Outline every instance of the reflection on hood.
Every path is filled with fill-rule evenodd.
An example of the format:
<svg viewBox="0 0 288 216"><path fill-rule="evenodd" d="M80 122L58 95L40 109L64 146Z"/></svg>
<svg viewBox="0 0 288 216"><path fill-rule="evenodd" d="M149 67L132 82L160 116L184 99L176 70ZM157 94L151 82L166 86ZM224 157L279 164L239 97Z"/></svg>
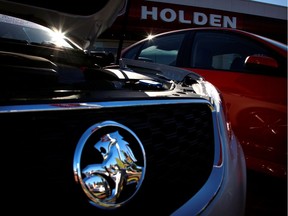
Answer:
<svg viewBox="0 0 288 216"><path fill-rule="evenodd" d="M26 0L15 0L11 1L0 0L0 13L16 16L30 20L65 33L69 37L74 39L84 49L89 49L93 44L99 35L112 25L116 18L124 13L126 5L126 0L96 0L96 6L94 2L91 8L91 1L81 1L81 4L77 4L72 1L61 1L61 6L56 4L51 4L51 2L47 2Z"/></svg>

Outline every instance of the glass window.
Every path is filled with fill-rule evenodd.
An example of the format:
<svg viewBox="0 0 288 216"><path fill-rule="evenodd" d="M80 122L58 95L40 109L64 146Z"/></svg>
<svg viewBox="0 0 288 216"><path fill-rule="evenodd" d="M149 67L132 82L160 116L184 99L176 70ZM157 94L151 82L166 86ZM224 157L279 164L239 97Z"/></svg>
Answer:
<svg viewBox="0 0 288 216"><path fill-rule="evenodd" d="M211 32L198 32L195 37L195 41L193 46L192 51L191 67L197 68L210 69L228 70L235 71L244 71L244 62L247 56L255 54L265 55L269 56L269 52L259 45L243 37L243 38L238 36L225 33Z"/></svg>
<svg viewBox="0 0 288 216"><path fill-rule="evenodd" d="M169 65L175 65L177 59L178 53L185 35L185 33L177 33L179 34L168 35L150 39L144 45L138 57L138 59L144 60L156 63L164 64Z"/></svg>
<svg viewBox="0 0 288 216"><path fill-rule="evenodd" d="M141 49L142 43L141 43L137 45L132 47L133 48L129 48L129 51L124 54L123 57L124 58L133 59L137 59L137 55L139 51L140 47Z"/></svg>
<svg viewBox="0 0 288 216"><path fill-rule="evenodd" d="M50 29L35 23L29 21L14 17L6 15L0 14L0 38L7 39L22 41L26 41L27 43L41 45L54 45L60 47L69 48L73 48L72 44L70 44L64 35L53 31Z"/></svg>

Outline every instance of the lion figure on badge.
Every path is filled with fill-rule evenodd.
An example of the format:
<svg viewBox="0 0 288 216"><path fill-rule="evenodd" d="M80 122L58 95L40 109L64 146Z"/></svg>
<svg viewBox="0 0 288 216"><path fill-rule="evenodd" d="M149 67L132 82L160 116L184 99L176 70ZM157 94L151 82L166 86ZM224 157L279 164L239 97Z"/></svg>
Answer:
<svg viewBox="0 0 288 216"><path fill-rule="evenodd" d="M140 180L142 173L142 167L136 164L137 161L127 142L123 138L118 131L115 132L106 134L93 146L103 155L103 162L99 164L91 164L87 166L83 169L83 173L86 177L84 180L85 183L90 192L97 198L103 200L108 203L115 203L122 193L127 195L128 187L136 187L139 180Z"/></svg>

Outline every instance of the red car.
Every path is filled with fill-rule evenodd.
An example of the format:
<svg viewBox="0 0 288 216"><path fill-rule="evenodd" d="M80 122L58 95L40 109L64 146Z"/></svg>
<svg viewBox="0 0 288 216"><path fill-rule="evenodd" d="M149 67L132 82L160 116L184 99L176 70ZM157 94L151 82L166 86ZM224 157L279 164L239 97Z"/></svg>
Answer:
<svg viewBox="0 0 288 216"><path fill-rule="evenodd" d="M140 41L126 48L122 52L122 58L136 59L170 65L187 69L196 72L212 83L221 91L225 101L232 127L243 147L246 159L247 168L274 176L286 178L287 168L287 45L264 37L240 30L228 28L208 28L195 28L171 31L159 34Z"/></svg>

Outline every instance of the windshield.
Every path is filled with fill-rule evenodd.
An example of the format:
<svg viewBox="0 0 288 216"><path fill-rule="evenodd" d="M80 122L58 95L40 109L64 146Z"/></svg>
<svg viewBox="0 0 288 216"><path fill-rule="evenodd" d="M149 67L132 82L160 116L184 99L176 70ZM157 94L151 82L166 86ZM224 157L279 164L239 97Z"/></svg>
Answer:
<svg viewBox="0 0 288 216"><path fill-rule="evenodd" d="M0 14L0 39L7 39L20 41L24 41L30 44L34 44L46 46L53 46L65 48L75 48L75 44L74 46L71 41L70 44L68 40L64 35L59 32L53 31L50 29L35 23L21 19L6 15Z"/></svg>

